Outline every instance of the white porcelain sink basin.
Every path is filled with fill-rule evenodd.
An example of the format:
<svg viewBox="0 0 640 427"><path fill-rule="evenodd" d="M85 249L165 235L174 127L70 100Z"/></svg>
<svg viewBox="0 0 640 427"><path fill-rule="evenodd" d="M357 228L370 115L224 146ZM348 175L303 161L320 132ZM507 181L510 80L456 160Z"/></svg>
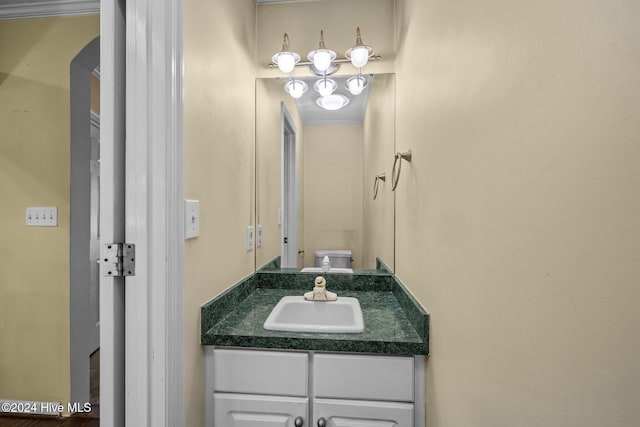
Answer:
<svg viewBox="0 0 640 427"><path fill-rule="evenodd" d="M364 331L364 325L359 301L355 298L347 297L338 297L338 301L306 301L303 296L286 296L281 299L271 312L264 324L264 329L271 330L301 332L330 333L355 333Z"/></svg>
<svg viewBox="0 0 640 427"><path fill-rule="evenodd" d="M329 273L353 273L353 269L349 268L339 268L335 267L337 268L330 268ZM308 272L321 273L323 268L319 267L306 267L301 269L301 272Z"/></svg>

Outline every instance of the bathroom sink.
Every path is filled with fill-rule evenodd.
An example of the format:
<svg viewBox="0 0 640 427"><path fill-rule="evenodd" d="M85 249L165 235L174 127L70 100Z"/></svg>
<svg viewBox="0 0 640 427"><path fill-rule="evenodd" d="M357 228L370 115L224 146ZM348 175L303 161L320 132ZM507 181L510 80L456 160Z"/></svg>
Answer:
<svg viewBox="0 0 640 427"><path fill-rule="evenodd" d="M329 273L353 273L353 269L349 268L341 268L335 267L337 268L330 268ZM321 273L323 268L319 267L306 267L301 269L301 272L308 272Z"/></svg>
<svg viewBox="0 0 640 427"><path fill-rule="evenodd" d="M357 333L365 330L359 301L355 298L347 297L338 297L337 301L306 301L303 296L286 296L281 299L271 312L264 324L264 328L268 330L321 333Z"/></svg>

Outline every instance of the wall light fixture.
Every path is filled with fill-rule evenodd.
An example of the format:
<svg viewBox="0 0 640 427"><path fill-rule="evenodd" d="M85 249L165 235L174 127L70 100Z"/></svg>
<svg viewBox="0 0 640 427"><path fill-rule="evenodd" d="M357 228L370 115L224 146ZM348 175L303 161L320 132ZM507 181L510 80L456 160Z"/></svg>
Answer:
<svg viewBox="0 0 640 427"><path fill-rule="evenodd" d="M289 75L289 79L285 85L285 89L293 98L299 98L308 88L306 83L300 80L294 79L292 74L294 69L299 66L307 66L312 74L323 77L315 82L314 89L321 95L316 104L326 109L335 109L343 107L349 103L349 99L343 95L325 100L322 99L333 96L337 86L334 80L327 78L327 75L333 74L339 69L341 64L350 62L354 67L358 68L358 75L349 78L346 84L347 90L353 95L359 95L367 85L367 79L362 76L361 69L371 60L381 60L380 56L374 54L373 48L364 44L361 37L360 28L356 27L356 44L347 50L344 58L338 58L336 52L326 48L323 31L321 29L318 48L308 53L308 61L300 62L300 55L291 50L288 34L284 33L282 49L273 55L270 67L277 67L284 73Z"/></svg>

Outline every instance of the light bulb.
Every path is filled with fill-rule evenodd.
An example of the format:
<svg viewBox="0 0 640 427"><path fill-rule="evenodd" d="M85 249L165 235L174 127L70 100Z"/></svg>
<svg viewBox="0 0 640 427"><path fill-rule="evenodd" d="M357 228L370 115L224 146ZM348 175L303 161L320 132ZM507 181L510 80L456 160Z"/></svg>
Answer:
<svg viewBox="0 0 640 427"><path fill-rule="evenodd" d="M358 46L353 48L351 52L351 61L354 67L358 68L362 68L367 64L369 56L369 52L367 48L363 46Z"/></svg>
<svg viewBox="0 0 640 427"><path fill-rule="evenodd" d="M292 72L296 65L300 60L300 55L290 50L288 34L284 33L282 48L280 52L275 53L272 57L272 62L277 65L280 70L284 73L288 74Z"/></svg>
<svg viewBox="0 0 640 427"><path fill-rule="evenodd" d="M294 68L296 63L295 58L293 54L289 52L282 52L277 55L277 63L278 67L282 72L287 74L291 72Z"/></svg>
<svg viewBox="0 0 640 427"><path fill-rule="evenodd" d="M348 86L348 90L354 95L356 95L360 94L363 90L365 85L365 81L363 77L357 76L353 77L351 77L347 82Z"/></svg>
<svg viewBox="0 0 640 427"><path fill-rule="evenodd" d="M368 62L369 57L373 54L373 49L369 46L365 45L362 41L359 27L357 27L356 32L356 39L355 46L347 50L345 54L346 57L351 60L352 65L357 68L361 68L365 66Z"/></svg>
<svg viewBox="0 0 640 427"><path fill-rule="evenodd" d="M314 89L322 96L327 96L332 94L337 88L337 84L333 79L324 78L316 81L314 85Z"/></svg>
<svg viewBox="0 0 640 427"><path fill-rule="evenodd" d="M289 81L285 85L285 89L293 98L297 99L301 97L306 91L308 87L304 81L294 79Z"/></svg>
<svg viewBox="0 0 640 427"><path fill-rule="evenodd" d="M331 53L327 50L317 50L313 56L313 62L316 69L320 71L326 71L331 64Z"/></svg>
<svg viewBox="0 0 640 427"><path fill-rule="evenodd" d="M343 95L337 94L333 94L331 95L318 98L316 102L318 106L319 106L327 110L333 111L341 109L349 103L349 98Z"/></svg>
<svg viewBox="0 0 640 427"><path fill-rule="evenodd" d="M336 52L333 51L326 48L324 41L323 30L320 33L320 40L318 49L313 51L309 52L308 59L312 62L316 70L320 72L323 72L329 69L331 66L332 61L336 58Z"/></svg>

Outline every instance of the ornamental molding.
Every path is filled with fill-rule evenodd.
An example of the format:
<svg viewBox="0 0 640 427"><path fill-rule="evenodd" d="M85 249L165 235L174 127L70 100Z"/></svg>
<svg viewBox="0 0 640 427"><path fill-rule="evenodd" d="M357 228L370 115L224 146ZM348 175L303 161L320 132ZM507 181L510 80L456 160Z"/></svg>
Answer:
<svg viewBox="0 0 640 427"><path fill-rule="evenodd" d="M100 0L42 0L30 2L26 1L15 0L12 2L4 2L0 3L0 20L5 20L48 17L76 15L97 14L100 12Z"/></svg>

